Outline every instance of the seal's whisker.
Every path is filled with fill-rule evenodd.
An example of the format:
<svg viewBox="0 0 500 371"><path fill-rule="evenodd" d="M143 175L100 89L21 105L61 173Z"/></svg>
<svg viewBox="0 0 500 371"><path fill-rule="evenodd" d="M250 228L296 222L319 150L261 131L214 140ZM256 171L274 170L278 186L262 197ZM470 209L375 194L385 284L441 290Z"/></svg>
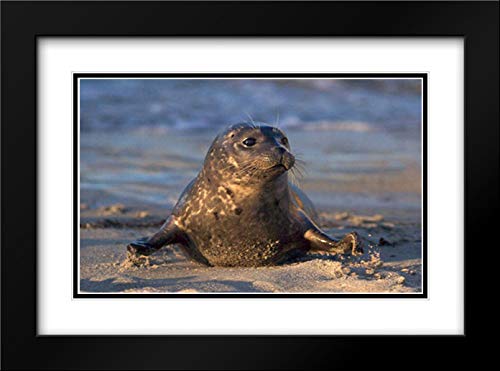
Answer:
<svg viewBox="0 0 500 371"><path fill-rule="evenodd" d="M306 161L299 158L295 157L295 161L300 164L303 165L307 165L307 162Z"/></svg>
<svg viewBox="0 0 500 371"><path fill-rule="evenodd" d="M295 166L296 168L305 173L308 173L308 171L304 164L298 163L296 161Z"/></svg>
<svg viewBox="0 0 500 371"><path fill-rule="evenodd" d="M250 123L249 123L254 130L257 127L253 118L247 111L244 111L245 115L246 114L250 121Z"/></svg>
<svg viewBox="0 0 500 371"><path fill-rule="evenodd" d="M247 167L251 166L254 164L250 162L250 163L245 164L241 164L242 166L238 168L237 168L233 165L232 164L227 166L228 167L221 168L220 171L224 171L234 168L236 172L245 171Z"/></svg>
<svg viewBox="0 0 500 371"><path fill-rule="evenodd" d="M254 166L257 164L257 161L253 160L255 161L250 161L245 164L243 164L243 166L238 169L237 168L237 173L240 173L245 172L252 169L258 169Z"/></svg>
<svg viewBox="0 0 500 371"><path fill-rule="evenodd" d="M306 167L308 165L307 161L303 160L301 157L300 153L295 153L294 151L295 164L296 166L302 168L304 171Z"/></svg>
<svg viewBox="0 0 500 371"><path fill-rule="evenodd" d="M293 172L290 173L290 177L289 179L290 181L294 186L299 187L299 182L297 178Z"/></svg>
<svg viewBox="0 0 500 371"><path fill-rule="evenodd" d="M299 158L302 158L304 154L302 152L298 152L294 151L294 155Z"/></svg>
<svg viewBox="0 0 500 371"><path fill-rule="evenodd" d="M307 170L299 167L296 168L296 169L300 174L303 179L305 173L306 174L307 174Z"/></svg>
<svg viewBox="0 0 500 371"><path fill-rule="evenodd" d="M293 185L300 188L300 183L302 178L298 176L297 177L296 169L292 168L290 171L290 180Z"/></svg>
<svg viewBox="0 0 500 371"><path fill-rule="evenodd" d="M299 169L295 167L294 166L291 170L292 173L297 177L303 178L304 177L303 174L300 169Z"/></svg>

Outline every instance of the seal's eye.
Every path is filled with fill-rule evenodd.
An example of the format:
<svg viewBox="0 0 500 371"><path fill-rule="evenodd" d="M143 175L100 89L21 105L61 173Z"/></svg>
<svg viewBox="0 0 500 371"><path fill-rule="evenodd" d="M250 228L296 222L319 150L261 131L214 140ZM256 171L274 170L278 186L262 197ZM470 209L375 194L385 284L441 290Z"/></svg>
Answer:
<svg viewBox="0 0 500 371"><path fill-rule="evenodd" d="M254 138L247 138L242 142L245 146L250 147L256 144L256 139Z"/></svg>
<svg viewBox="0 0 500 371"><path fill-rule="evenodd" d="M288 139L285 137L284 137L281 142L282 142L283 145L288 145Z"/></svg>

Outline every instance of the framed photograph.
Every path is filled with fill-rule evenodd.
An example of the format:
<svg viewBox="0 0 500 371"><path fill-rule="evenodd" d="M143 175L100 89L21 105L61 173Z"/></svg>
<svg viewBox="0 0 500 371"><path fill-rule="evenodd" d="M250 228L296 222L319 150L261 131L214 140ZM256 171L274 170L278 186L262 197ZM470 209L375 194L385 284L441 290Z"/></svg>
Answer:
<svg viewBox="0 0 500 371"><path fill-rule="evenodd" d="M485 233L488 237L498 199L499 88L498 67L498 2L2 2L2 367L6 369L228 369L329 368L333 359L340 365L371 365L374 358L391 348L391 362L406 362L421 347L448 364L459 363L457 352L473 357L466 347L479 340L470 329L478 326L469 309L478 294L466 289L473 284Z"/></svg>
<svg viewBox="0 0 500 371"><path fill-rule="evenodd" d="M75 239L73 255L74 298L269 297L427 297L426 153L427 147L427 74L139 74L73 73L73 134L78 145L73 148ZM178 240L164 241L171 228L184 236ZM315 238L327 239L327 232L334 236L324 244ZM148 244L136 242L147 235ZM266 113L275 111L275 116L266 118ZM219 107L208 115L208 107Z"/></svg>

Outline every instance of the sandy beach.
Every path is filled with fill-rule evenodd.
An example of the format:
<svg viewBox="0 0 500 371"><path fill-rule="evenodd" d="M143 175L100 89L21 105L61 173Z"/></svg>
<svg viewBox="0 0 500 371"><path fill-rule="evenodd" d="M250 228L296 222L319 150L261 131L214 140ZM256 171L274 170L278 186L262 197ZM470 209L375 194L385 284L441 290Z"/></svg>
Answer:
<svg viewBox="0 0 500 371"><path fill-rule="evenodd" d="M137 96L119 98L99 86L100 82L82 92L82 122L80 139L80 292L85 293L215 293L231 292L252 293L343 293L416 293L422 291L421 155L419 97L412 86L400 88L354 86L350 95L342 94L334 101L351 105L343 110L345 116L328 119L328 113L317 108L318 116L303 118L315 106L294 106L278 105L281 111L280 126L288 135L293 152L306 163L304 174L295 180L313 201L320 216L320 226L333 237L339 238L349 231L357 231L363 239L365 254L356 257L314 253L280 266L256 268L234 268L204 267L187 259L177 246L165 248L151 256L144 266L137 267L126 261L126 246L128 242L155 232L168 215L183 189L201 168L204 156L213 138L223 125L196 126L197 118L190 118L189 125L178 127L179 118L168 118L168 112L185 112L171 101L161 106L176 106L163 114L170 125L157 125L150 119L138 124L139 118L156 117L159 103L152 100L149 116L139 111L132 123L118 128L112 125L124 111L119 107ZM318 86L295 87L291 94L287 89L292 104L297 89L308 90L308 96L323 93L326 87ZM335 98L339 87L335 85L326 92ZM369 96L380 103L376 111L369 102ZM352 112L363 112L367 117L349 116L349 107ZM188 111L199 113L207 108L195 106ZM106 104L112 97L115 102L111 110ZM402 117L393 123L394 112ZM137 92L145 89L134 85ZM148 96L140 98L150 103ZM402 113L393 107L403 107ZM254 101L261 96L253 94Z"/></svg>

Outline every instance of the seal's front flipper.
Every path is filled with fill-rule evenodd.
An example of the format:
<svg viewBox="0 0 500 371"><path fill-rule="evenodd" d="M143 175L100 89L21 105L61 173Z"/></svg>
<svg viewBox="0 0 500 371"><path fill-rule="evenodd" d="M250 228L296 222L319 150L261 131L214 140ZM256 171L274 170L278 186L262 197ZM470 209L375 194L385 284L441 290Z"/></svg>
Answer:
<svg viewBox="0 0 500 371"><path fill-rule="evenodd" d="M312 250L317 250L333 252L340 254L346 254L359 255L363 253L359 236L356 232L347 233L339 242L333 239L317 228L311 228L304 234L304 238L309 241Z"/></svg>
<svg viewBox="0 0 500 371"><path fill-rule="evenodd" d="M144 238L139 239L128 244L127 248L128 252L129 252L136 255L149 255L156 250L153 247L147 243L148 238L144 236Z"/></svg>
<svg viewBox="0 0 500 371"><path fill-rule="evenodd" d="M174 222L174 219L171 215L165 222L159 231L152 236L148 238L142 238L131 243L127 246L127 250L131 253L135 255L149 255L166 245L174 243L179 242L180 231L177 226Z"/></svg>

